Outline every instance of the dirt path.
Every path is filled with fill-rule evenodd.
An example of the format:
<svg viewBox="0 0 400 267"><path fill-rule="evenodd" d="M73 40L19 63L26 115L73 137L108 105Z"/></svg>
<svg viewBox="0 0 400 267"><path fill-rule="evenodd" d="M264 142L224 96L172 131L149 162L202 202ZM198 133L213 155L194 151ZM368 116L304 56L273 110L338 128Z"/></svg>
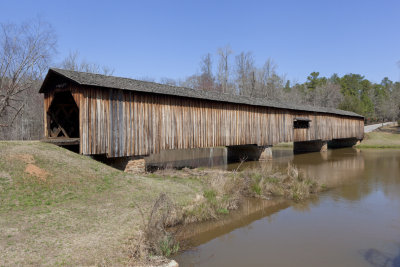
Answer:
<svg viewBox="0 0 400 267"><path fill-rule="evenodd" d="M394 124L397 122L385 122L387 123L382 123L370 125L364 127L364 132L367 133L371 132L381 127Z"/></svg>

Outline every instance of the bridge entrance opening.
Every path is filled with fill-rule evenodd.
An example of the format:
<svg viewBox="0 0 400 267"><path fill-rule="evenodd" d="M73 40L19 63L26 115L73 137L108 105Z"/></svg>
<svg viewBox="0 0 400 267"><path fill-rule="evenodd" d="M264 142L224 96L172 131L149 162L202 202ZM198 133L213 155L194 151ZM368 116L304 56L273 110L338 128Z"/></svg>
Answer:
<svg viewBox="0 0 400 267"><path fill-rule="evenodd" d="M78 107L69 91L65 91L63 92L57 92L54 96L54 98L47 112L48 132L48 138L79 138L79 111Z"/></svg>

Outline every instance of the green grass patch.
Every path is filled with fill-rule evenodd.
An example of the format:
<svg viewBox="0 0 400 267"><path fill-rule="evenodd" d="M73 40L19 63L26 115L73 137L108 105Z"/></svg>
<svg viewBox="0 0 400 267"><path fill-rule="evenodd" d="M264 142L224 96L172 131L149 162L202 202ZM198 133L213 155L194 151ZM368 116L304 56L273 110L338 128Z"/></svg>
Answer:
<svg viewBox="0 0 400 267"><path fill-rule="evenodd" d="M213 190L205 190L203 194L203 195L207 200L208 202L212 203L216 203L216 195L217 195L215 191Z"/></svg>
<svg viewBox="0 0 400 267"><path fill-rule="evenodd" d="M220 214L229 214L229 210L226 208L221 208L216 211Z"/></svg>
<svg viewBox="0 0 400 267"><path fill-rule="evenodd" d="M174 241L172 237L169 235L167 235L160 243L160 249L163 255L167 257L169 257L174 254L176 254L179 250L179 243Z"/></svg>
<svg viewBox="0 0 400 267"><path fill-rule="evenodd" d="M146 177L128 174L105 165L92 159L53 145L39 142L21 141L0 141L0 231L0 266L41 265L55 265L64 264L73 266L80 265L130 265L130 258L126 245L138 233L141 220L137 206L140 206L145 216L148 216L152 206L161 192L166 192L178 207L183 207L191 203L198 192L202 192L203 186L199 180L189 178L184 180L177 177ZM165 254L173 253L180 248L174 247L167 248L168 239L165 243ZM29 163L34 167L34 172L26 172Z"/></svg>
<svg viewBox="0 0 400 267"><path fill-rule="evenodd" d="M400 149L400 131L398 126L385 126L379 130L365 134L364 140L360 144L356 146L358 148L371 149L375 148L380 149Z"/></svg>

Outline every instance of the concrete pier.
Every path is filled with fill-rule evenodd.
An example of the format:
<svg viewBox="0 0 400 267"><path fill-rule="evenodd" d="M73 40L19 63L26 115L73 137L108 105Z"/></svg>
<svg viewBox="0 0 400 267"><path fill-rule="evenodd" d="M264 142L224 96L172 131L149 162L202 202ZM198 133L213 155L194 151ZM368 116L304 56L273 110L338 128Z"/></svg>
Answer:
<svg viewBox="0 0 400 267"><path fill-rule="evenodd" d="M317 140L315 141L310 141L298 142L294 142L294 149L293 149L295 154L301 153L316 152L326 152L328 148L328 146L327 141Z"/></svg>
<svg viewBox="0 0 400 267"><path fill-rule="evenodd" d="M229 146L227 147L228 151L228 162L238 162L243 160L248 161L256 161L260 160L263 161L268 160L272 158L272 153L271 146L267 146L247 145L241 145L239 146Z"/></svg>
<svg viewBox="0 0 400 267"><path fill-rule="evenodd" d="M251 161L258 160L259 158L260 152L257 145L239 145L237 146L229 146L227 147L228 155L228 161L231 162L239 162L243 160L246 161Z"/></svg>
<svg viewBox="0 0 400 267"><path fill-rule="evenodd" d="M228 163L227 158L228 149L225 147L216 147L214 148L200 148L190 149L168 150L163 150L159 153L153 154L145 158L146 164L149 169L180 168L188 167L190 168L194 168L202 166L207 167L224 166Z"/></svg>
<svg viewBox="0 0 400 267"><path fill-rule="evenodd" d="M328 141L328 147L331 148L338 148L351 147L360 143L360 140L359 140L355 138L347 138L343 139L334 139L330 141Z"/></svg>

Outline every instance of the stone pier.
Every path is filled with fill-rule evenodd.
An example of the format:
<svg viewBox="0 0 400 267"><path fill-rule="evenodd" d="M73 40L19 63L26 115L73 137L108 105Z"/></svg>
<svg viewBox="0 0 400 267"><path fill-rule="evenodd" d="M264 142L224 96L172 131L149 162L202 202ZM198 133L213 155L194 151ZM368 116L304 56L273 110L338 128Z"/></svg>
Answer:
<svg viewBox="0 0 400 267"><path fill-rule="evenodd" d="M317 140L315 141L310 141L298 142L294 142L294 153L296 154L300 153L317 152L326 152L328 147L327 141Z"/></svg>
<svg viewBox="0 0 400 267"><path fill-rule="evenodd" d="M124 172L138 174L145 173L146 171L146 163L144 158L142 157L132 157L127 163L125 167Z"/></svg>
<svg viewBox="0 0 400 267"><path fill-rule="evenodd" d="M343 139L334 139L330 141L328 141L328 147L331 148L338 148L351 147L360 143L360 140L359 140L355 138L347 138Z"/></svg>
<svg viewBox="0 0 400 267"><path fill-rule="evenodd" d="M261 152L258 160L261 161L267 161L272 159L272 147L270 146L262 146L258 147L260 151Z"/></svg>
<svg viewBox="0 0 400 267"><path fill-rule="evenodd" d="M145 158L142 156L124 157L119 157L109 158L104 155L93 155L92 158L96 160L104 163L112 167L120 170L125 172L132 173L140 174L146 172L146 165Z"/></svg>

